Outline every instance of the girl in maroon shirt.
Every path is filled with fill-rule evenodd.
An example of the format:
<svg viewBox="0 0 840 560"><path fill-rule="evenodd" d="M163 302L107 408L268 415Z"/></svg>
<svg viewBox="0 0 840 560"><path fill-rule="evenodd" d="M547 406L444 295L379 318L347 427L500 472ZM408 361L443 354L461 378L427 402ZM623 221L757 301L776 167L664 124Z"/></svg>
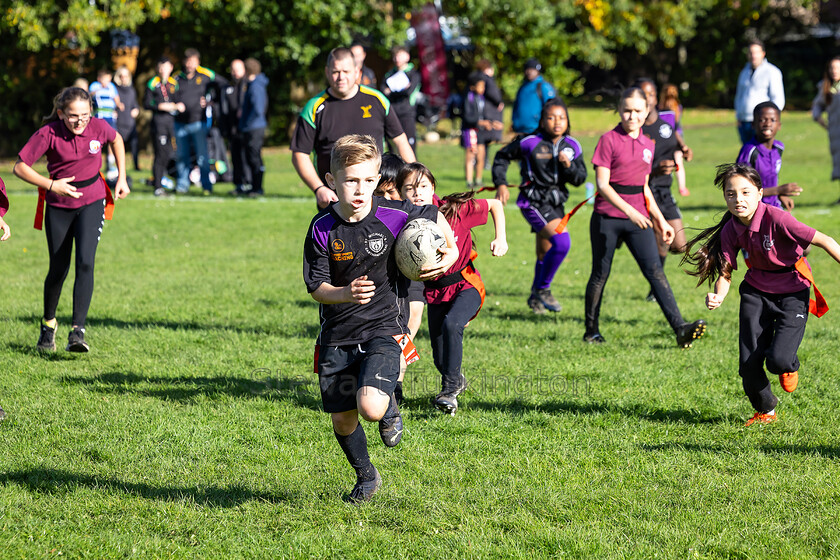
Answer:
<svg viewBox="0 0 840 560"><path fill-rule="evenodd" d="M762 202L763 191L760 176L751 166L742 164L727 164L719 167L714 184L723 191L728 211L718 224L700 232L688 245L684 261L694 266L689 273L699 278L698 286L706 280L715 290L706 295L706 305L711 311L721 305L729 290L732 272L737 266L736 256L741 249L749 268L740 286L739 370L744 390L756 412L746 425L771 423L776 420L777 397L773 394L765 369L779 376L780 385L787 393L797 389L799 364L797 353L803 337L809 311L820 317L827 309L817 290L817 302L809 302L810 288L814 280L803 254L810 244L821 248L840 263L840 247L834 239L794 219L791 214ZM691 251L697 242L703 245L695 252Z"/></svg>
<svg viewBox="0 0 840 560"><path fill-rule="evenodd" d="M429 169L419 163L408 163L399 173L397 181L402 197L417 206L435 204L451 226L459 252L459 258L442 276L432 281L426 281L424 293L428 304L428 325L434 362L442 377L442 390L433 400L434 407L453 416L458 408L457 397L466 389L466 379L462 373L463 337L465 327L478 313L484 301L484 285L472 261L477 255L473 249L471 229L486 223L489 215L493 219L496 235L490 246L492 256L503 256L507 251L504 210L501 201L494 199L474 199L474 192L451 194L439 200L435 195L436 182Z"/></svg>
<svg viewBox="0 0 840 560"><path fill-rule="evenodd" d="M93 106L90 95L83 88L69 87L61 91L55 99L53 111L45 120L46 124L35 133L20 152L13 171L17 177L39 188L39 203L35 226L39 230L43 216L50 259L49 269L44 286L44 310L37 350L55 350L56 310L64 280L69 272L72 249L76 245L76 259L72 325L66 350L73 352L88 352L89 346L84 339L86 318L93 292L93 272L96 250L106 214L113 208L106 203L111 194L100 172L103 152L110 147L115 155L118 171L115 192L117 198L125 198L130 191L126 182L124 144L121 136L103 120L91 117ZM45 154L49 178L39 174L32 167ZM44 201L47 211L42 214Z"/></svg>
<svg viewBox="0 0 840 560"><path fill-rule="evenodd" d="M614 252L621 242L626 243L642 272L676 336L677 345L684 348L691 346L693 340L705 334L706 321L686 322L681 315L659 259L654 227L668 245L674 239L674 231L657 206L648 184L655 144L640 132L648 111L645 93L635 86L623 91L618 107L621 123L600 138L592 160L595 167L598 192L590 224L590 233L592 252L592 269L585 294L585 343L600 344L606 342L599 330L599 315L604 289L610 273Z"/></svg>

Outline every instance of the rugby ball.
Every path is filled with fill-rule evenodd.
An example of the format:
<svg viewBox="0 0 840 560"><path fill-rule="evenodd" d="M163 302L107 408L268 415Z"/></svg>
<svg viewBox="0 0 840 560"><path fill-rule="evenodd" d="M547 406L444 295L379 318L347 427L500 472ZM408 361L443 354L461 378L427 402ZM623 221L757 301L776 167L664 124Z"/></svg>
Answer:
<svg viewBox="0 0 840 560"><path fill-rule="evenodd" d="M420 218L408 222L398 236L395 245L395 255L397 266L406 277L412 280L418 280L421 273L421 268L438 263L443 256L437 250L446 247L446 241L444 233L436 223L428 219Z"/></svg>

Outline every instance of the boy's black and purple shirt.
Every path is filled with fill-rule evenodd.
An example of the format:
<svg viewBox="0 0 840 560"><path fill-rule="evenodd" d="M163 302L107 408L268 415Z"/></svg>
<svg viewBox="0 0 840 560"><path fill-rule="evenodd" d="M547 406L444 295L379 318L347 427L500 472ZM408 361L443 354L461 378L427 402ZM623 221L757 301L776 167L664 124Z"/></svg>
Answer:
<svg viewBox="0 0 840 560"><path fill-rule="evenodd" d="M751 165L759 175L762 183L762 188L769 188L778 186L778 179L781 168L784 145L781 141L773 139L772 148L767 148L764 144L752 139L743 145L736 162L742 164ZM782 208L782 204L775 194L761 198L764 203L777 208Z"/></svg>
<svg viewBox="0 0 840 560"><path fill-rule="evenodd" d="M416 206L406 201L393 201L373 196L370 213L359 222L346 222L335 212L335 202L313 218L305 241L303 273L307 289L312 294L323 282L338 287L347 286L358 277L366 275L374 283L376 290L370 302L361 306L356 303L320 304L321 329L317 341L320 345L339 346L363 343L375 337L408 333L407 323L409 315L405 293L407 280L398 270L393 252L396 237L408 221L419 218L426 218L436 222L438 211L434 205Z"/></svg>

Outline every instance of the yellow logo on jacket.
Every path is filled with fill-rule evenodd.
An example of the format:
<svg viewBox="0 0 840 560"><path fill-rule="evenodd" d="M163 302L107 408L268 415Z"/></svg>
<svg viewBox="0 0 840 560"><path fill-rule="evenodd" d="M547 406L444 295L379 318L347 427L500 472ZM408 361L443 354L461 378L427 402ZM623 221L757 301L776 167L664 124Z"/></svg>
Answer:
<svg viewBox="0 0 840 560"><path fill-rule="evenodd" d="M362 106L360 107L363 112L362 118L372 118L372 115L370 111L372 107L372 105L365 105L367 106Z"/></svg>

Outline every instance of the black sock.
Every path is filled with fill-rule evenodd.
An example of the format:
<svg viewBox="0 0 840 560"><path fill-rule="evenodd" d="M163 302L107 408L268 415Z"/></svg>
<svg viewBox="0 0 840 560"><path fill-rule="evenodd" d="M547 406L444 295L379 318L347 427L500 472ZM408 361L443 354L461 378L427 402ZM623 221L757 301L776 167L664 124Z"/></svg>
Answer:
<svg viewBox="0 0 840 560"><path fill-rule="evenodd" d="M401 413L399 413L398 405L396 399L396 395L395 393L391 395L388 408L383 416L383 419L388 418L392 418L397 416Z"/></svg>
<svg viewBox="0 0 840 560"><path fill-rule="evenodd" d="M342 436L336 432L335 435L351 466L355 471L359 481L370 481L375 479L375 470L370 460L367 445L366 435L360 423L357 426L353 433L347 436Z"/></svg>
<svg viewBox="0 0 840 560"><path fill-rule="evenodd" d="M404 399L403 390L403 382L397 380L394 392L394 396L398 405L402 403Z"/></svg>

